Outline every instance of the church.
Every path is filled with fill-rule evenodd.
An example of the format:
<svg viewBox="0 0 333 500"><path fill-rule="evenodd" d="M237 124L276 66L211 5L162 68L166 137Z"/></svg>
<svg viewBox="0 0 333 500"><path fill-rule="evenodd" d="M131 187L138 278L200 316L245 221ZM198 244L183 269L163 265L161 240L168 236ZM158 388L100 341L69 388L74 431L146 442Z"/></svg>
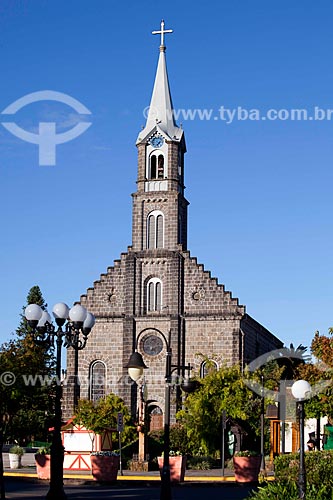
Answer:
<svg viewBox="0 0 333 500"><path fill-rule="evenodd" d="M282 347L282 342L248 314L244 306L198 262L187 247L187 216L189 203L185 197L184 186L186 144L184 130L175 123L166 63L165 35L173 30L165 30L163 20L160 30L152 33L161 37L156 75L146 125L139 133L136 142L138 152L137 191L132 194L132 244L81 297L79 302L95 315L96 323L89 336L86 348L79 353L79 359L75 359L75 353L71 348L67 352L67 381L73 380L77 370L79 381L79 397L96 400L112 392L123 398L135 417L143 385L130 383L126 366L132 353L136 350L141 354L147 367L144 373L145 402L152 430L163 426L166 354L169 347L172 351L172 366L179 378L189 375L185 366L192 366L191 376L204 377L208 368L235 365L242 367L261 354ZM64 418L71 418L75 404L73 386L68 382L64 389ZM176 407L174 403L171 409L173 420Z"/></svg>

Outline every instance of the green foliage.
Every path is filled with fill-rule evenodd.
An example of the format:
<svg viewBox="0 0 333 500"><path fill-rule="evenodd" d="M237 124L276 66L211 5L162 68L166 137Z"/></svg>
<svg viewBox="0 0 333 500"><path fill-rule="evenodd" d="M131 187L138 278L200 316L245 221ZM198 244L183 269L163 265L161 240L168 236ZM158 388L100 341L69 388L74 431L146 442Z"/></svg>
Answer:
<svg viewBox="0 0 333 500"><path fill-rule="evenodd" d="M79 401L75 416L74 423L81 423L88 429L97 434L101 434L108 429L116 429L118 412L123 412L124 431L122 433L122 441L124 445L134 439L136 433L134 425L131 425L131 418L127 407L121 398L114 394L111 393L104 398L102 398L95 402L83 399Z"/></svg>
<svg viewBox="0 0 333 500"><path fill-rule="evenodd" d="M212 457L208 456L191 456L187 461L187 467L188 469L201 470L208 470L212 469L215 464L215 460Z"/></svg>
<svg viewBox="0 0 333 500"><path fill-rule="evenodd" d="M257 453L259 452L248 450L242 450L244 451L239 451L234 454L235 457L252 457L260 455Z"/></svg>
<svg viewBox="0 0 333 500"><path fill-rule="evenodd" d="M276 481L268 483L265 487L260 487L257 493L254 494L250 497L256 500L269 500L282 499L295 500L299 498L297 485L299 473L299 453L292 453L294 454L281 455L274 460L275 474ZM306 496L307 500L333 500L333 451L313 451L305 454L305 463L307 484L306 489Z"/></svg>
<svg viewBox="0 0 333 500"><path fill-rule="evenodd" d="M40 447L37 451L35 455L49 455L51 451L50 448L51 447Z"/></svg>
<svg viewBox="0 0 333 500"><path fill-rule="evenodd" d="M332 380L333 376L333 338L331 337L320 335L318 331L317 331L312 341L311 346L312 354L316 357L318 361L315 365L311 365L312 369L308 368L308 373L304 373L300 372L300 377L313 383L323 380ZM323 389L321 393L307 402L305 407L307 416L317 418L321 416L328 416L332 421L333 417L333 389L330 384L328 387ZM332 335L333 331L331 327L328 334Z"/></svg>
<svg viewBox="0 0 333 500"><path fill-rule="evenodd" d="M333 450L325 450L323 451L312 451L305 454L305 465L307 473L307 481L309 485L313 485L319 488L320 485L324 484L333 488ZM288 480L297 482L299 470L299 453L293 453L286 455L281 455L274 460L275 476L278 481L283 481Z"/></svg>
<svg viewBox="0 0 333 500"><path fill-rule="evenodd" d="M18 455L19 456L23 456L24 454L24 450L21 446L17 445L14 445L9 449L9 453Z"/></svg>
<svg viewBox="0 0 333 500"><path fill-rule="evenodd" d="M148 451L149 449L150 460L152 460L159 456L161 456L163 450L164 442L164 434L163 430L156 430L148 433Z"/></svg>
<svg viewBox="0 0 333 500"><path fill-rule="evenodd" d="M115 457L119 457L119 453L118 453L111 451L106 450L104 451L96 451L91 453L92 456L104 456L109 457L113 456Z"/></svg>
<svg viewBox="0 0 333 500"><path fill-rule="evenodd" d="M185 402L185 408L176 415L186 429L192 452L197 454L199 450L204 454L212 454L221 447L221 417L223 410L227 411L227 416L239 423L247 433L248 438L252 439L251 448L256 448L258 444L259 424L261 400L255 393L248 388L238 367L227 367L211 373L204 378L200 387L196 392L189 394Z"/></svg>
<svg viewBox="0 0 333 500"><path fill-rule="evenodd" d="M191 443L189 440L187 431L184 425L180 423L175 424L170 426L170 432L169 436L170 442L170 450L176 453L177 452L182 455L187 455L192 454L192 450ZM164 444L164 430L162 429L160 430L155 430L148 433L148 437L149 443L148 447L150 456L152 458L162 455Z"/></svg>
<svg viewBox="0 0 333 500"><path fill-rule="evenodd" d="M180 423L176 423L170 427L170 449L180 452L180 454L185 455L191 453L191 447L185 426Z"/></svg>
<svg viewBox="0 0 333 500"><path fill-rule="evenodd" d="M252 493L249 498L253 500L299 500L299 493L297 483L290 481L284 481L280 482L272 481L267 484L258 488L258 491ZM317 486L311 485L306 488L306 500L333 500L333 493L331 488L325 485Z"/></svg>
<svg viewBox="0 0 333 500"><path fill-rule="evenodd" d="M0 384L0 415L6 415L8 421L3 428L4 435L6 440L16 440L22 443L29 441L34 438L46 440L48 433L47 429L51 424L50 417L53 413L54 387L53 383L42 385L38 376L45 377L51 381L55 371L55 362L52 349L36 345L31 330L22 312L20 324L15 333L15 338L1 346L0 357L1 372L11 372L16 381L11 385ZM44 310L46 306L38 285L30 289L27 299L27 304L38 303ZM27 377L36 380L26 383Z"/></svg>

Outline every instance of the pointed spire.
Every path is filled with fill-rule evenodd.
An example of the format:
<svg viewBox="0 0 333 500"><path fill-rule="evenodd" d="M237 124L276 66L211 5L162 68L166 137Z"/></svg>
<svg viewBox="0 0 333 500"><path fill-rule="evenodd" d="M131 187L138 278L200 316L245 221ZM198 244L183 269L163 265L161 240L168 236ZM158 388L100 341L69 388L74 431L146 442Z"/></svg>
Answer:
<svg viewBox="0 0 333 500"><path fill-rule="evenodd" d="M166 134L172 139L180 140L183 133L182 129L177 126L174 119L173 107L169 84L166 63L164 39L164 33L173 33L173 30L164 30L164 22L162 19L161 24L161 30L153 31L152 34L160 34L161 36L160 52L153 91L150 104L145 128L141 131L137 142L139 142L147 136L157 125L160 130Z"/></svg>

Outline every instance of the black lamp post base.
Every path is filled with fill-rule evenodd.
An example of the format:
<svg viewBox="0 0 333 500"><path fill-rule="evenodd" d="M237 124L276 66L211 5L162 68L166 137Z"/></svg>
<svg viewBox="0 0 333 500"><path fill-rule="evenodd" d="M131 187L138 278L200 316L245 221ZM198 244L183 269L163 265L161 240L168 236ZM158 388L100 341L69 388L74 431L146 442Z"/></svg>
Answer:
<svg viewBox="0 0 333 500"><path fill-rule="evenodd" d="M54 487L50 487L50 488L46 496L46 499L49 500L67 500L67 497L62 485L60 486Z"/></svg>
<svg viewBox="0 0 333 500"><path fill-rule="evenodd" d="M166 470L163 466L161 478L161 483L160 500L172 500L172 494L170 476L170 469Z"/></svg>

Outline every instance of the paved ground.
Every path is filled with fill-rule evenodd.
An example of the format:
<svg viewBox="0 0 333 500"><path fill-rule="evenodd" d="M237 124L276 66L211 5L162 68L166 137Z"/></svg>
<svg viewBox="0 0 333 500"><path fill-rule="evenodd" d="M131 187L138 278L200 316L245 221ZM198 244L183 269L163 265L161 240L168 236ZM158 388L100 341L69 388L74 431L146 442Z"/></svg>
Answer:
<svg viewBox="0 0 333 500"><path fill-rule="evenodd" d="M65 490L68 500L93 500L116 499L127 500L125 499L150 500L159 500L160 496L160 489L155 481L150 483L145 481L137 482L131 482L123 481L109 486L105 486L97 484L87 484L71 485L65 484ZM241 487L235 484L229 483L219 483L207 484L199 483L187 484L172 487L172 500L200 500L209 497L209 500L242 500L248 498L253 488L249 487ZM49 486L40 482L33 482L21 479L10 477L5 477L6 499L11 500L28 500L45 498Z"/></svg>
<svg viewBox="0 0 333 500"><path fill-rule="evenodd" d="M64 471L64 488L69 500L102 500L106 499L133 500L160 500L160 478L159 471L144 473L131 472L126 470L122 475L118 474L118 481L111 485L104 485L94 482L89 471L83 472L77 472ZM187 470L184 483L172 487L172 500L201 500L206 497L210 500L239 500L248 499L254 488L250 486L240 486L235 481L233 471L225 469L223 477L221 468L205 471ZM33 453L26 453L22 458L23 468L15 470L9 468L8 453L3 454L4 463L6 500L28 500L45 498L49 486L48 481L37 480L34 457Z"/></svg>
<svg viewBox="0 0 333 500"><path fill-rule="evenodd" d="M186 470L185 480L192 481L199 481L203 480L207 482L224 481L234 481L234 476L233 471L226 469L224 471L224 476L222 476L222 469L200 470ZM36 471L34 455L33 453L26 453L22 458L22 464L23 468L19 469L10 469L9 462L8 453L3 454L4 469L5 475L25 476L35 477ZM117 477L121 480L127 480L146 479L160 481L160 475L159 471L151 471L147 473L133 472L125 470L122 477L119 473ZM92 479L90 471L70 471L64 470L64 476L65 478Z"/></svg>

